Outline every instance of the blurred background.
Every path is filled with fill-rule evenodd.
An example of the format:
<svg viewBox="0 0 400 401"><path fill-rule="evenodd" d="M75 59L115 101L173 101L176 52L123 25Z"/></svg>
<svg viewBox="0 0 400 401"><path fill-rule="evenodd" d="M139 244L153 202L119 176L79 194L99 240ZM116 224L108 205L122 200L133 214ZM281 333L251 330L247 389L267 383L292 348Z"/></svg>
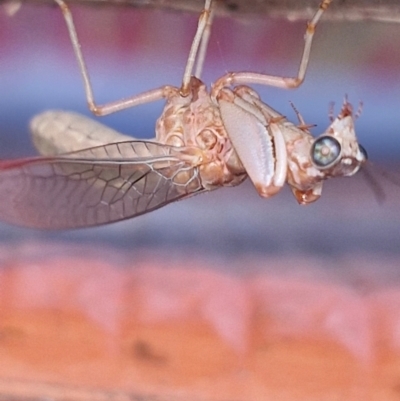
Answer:
<svg viewBox="0 0 400 401"><path fill-rule="evenodd" d="M387 399L398 397L398 359L385 359L387 355L399 355L398 330L400 230L400 137L400 67L399 25L374 22L336 22L322 20L317 29L305 83L295 91L256 87L263 100L295 122L296 116L288 100L293 102L317 136L327 127L330 101L339 109L346 93L355 107L362 101L364 110L356 123L358 138L370 156L369 172L380 185L386 199L377 199L371 184L364 176L326 181L321 200L306 207L298 205L287 189L269 200L261 199L248 181L233 189L223 189L170 205L142 217L104 227L51 233L0 224L3 299L1 306L4 367L0 393L15 394L25 379L26 394L60 396L57 389L38 389L36 382L87 385L93 388L122 389L169 399L233 399L331 399L332 394L342 394L347 399L368 399L372 386ZM26 4L12 18L0 12L0 157L4 159L34 155L27 126L34 115L48 109L72 110L89 116L78 67L59 8ZM111 7L84 7L75 5L72 10L98 103L105 103L167 84L179 86L198 16L184 13ZM202 79L209 85L227 71L256 71L285 76L295 76L302 51L305 22L290 22L285 20L216 18ZM154 137L154 125L164 105L160 101L97 119L124 134L147 139ZM100 330L104 340L85 362L80 361L79 347L90 347L91 340L81 344L75 330L51 335L44 316L50 312L50 327L68 324L60 318L73 312L83 316ZM190 322L192 329L203 316L224 341L208 353L207 343L192 341L194 337L187 331L185 351L170 346L182 331L159 326L159 316L163 322ZM139 363L121 371L116 368L125 349L123 331L136 333L129 352ZM160 343L184 354L168 376L161 372L166 363ZM37 339L26 346L30 357L24 360L22 349L29 332ZM164 341L150 344L141 338L152 338L154 326ZM44 351L43 337L54 342L54 353ZM273 343L280 345L271 358L251 351L269 352ZM304 348L292 348L305 343L316 352L312 359ZM237 366L232 377L224 373L234 359ZM136 293L132 294L124 279L135 283ZM199 368L188 371L185 356ZM325 346L324 340L338 345L340 352ZM385 316L384 328L376 330L377 320ZM190 295L196 284L200 287L194 302ZM31 313L43 313L39 325ZM375 363L384 361L385 368L377 370ZM202 363L215 373L199 369ZM198 355L201 348L211 359ZM65 357L65 367L55 365ZM170 374L183 377L178 382ZM90 329L85 335L96 337Z"/></svg>

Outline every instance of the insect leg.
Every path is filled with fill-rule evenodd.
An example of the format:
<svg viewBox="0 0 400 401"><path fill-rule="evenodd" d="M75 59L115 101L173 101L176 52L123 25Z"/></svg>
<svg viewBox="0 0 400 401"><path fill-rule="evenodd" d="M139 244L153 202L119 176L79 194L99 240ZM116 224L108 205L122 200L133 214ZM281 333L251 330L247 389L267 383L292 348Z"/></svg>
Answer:
<svg viewBox="0 0 400 401"><path fill-rule="evenodd" d="M317 24L321 18L324 12L333 0L322 0L313 18L308 22L305 37L305 42L297 76L293 77L287 77L275 76L266 74L249 72L229 73L220 78L214 85L213 90L214 97L219 92L222 87L239 84L259 84L283 88L287 89L296 88L301 85L304 80L309 61L310 54L313 38Z"/></svg>
<svg viewBox="0 0 400 401"><path fill-rule="evenodd" d="M202 38L197 58L194 74L194 76L200 79L201 79L201 76L207 51L211 30L212 25L215 12L215 8L211 6L210 14L209 18L208 18L204 32Z"/></svg>
<svg viewBox="0 0 400 401"><path fill-rule="evenodd" d="M86 64L84 59L71 12L66 3L62 0L54 0L61 8L67 27L74 51L79 67L83 81L87 101L89 108L95 115L102 116L142 104L152 102L166 97L170 86L165 86L152 90L127 98L101 105L96 105L94 98L93 91Z"/></svg>
<svg viewBox="0 0 400 401"><path fill-rule="evenodd" d="M208 41L209 32L206 31L211 29L211 25L210 18L212 18L212 0L205 0L204 9L200 15L196 32L192 43L184 73L182 81L180 92L182 96L188 96L189 92L189 86L191 77L193 73L193 70L197 57L199 61L196 68L201 70L204 59ZM206 28L208 24L209 28ZM199 51L199 46L200 47L200 54Z"/></svg>

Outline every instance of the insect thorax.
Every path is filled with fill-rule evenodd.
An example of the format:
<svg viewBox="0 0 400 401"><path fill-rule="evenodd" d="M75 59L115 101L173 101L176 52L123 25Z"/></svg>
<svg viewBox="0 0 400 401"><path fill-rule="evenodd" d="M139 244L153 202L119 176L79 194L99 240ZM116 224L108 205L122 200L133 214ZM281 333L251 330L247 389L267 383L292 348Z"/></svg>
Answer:
<svg viewBox="0 0 400 401"><path fill-rule="evenodd" d="M179 88L170 87L166 96L166 104L162 113L156 124L156 141L180 148L194 148L202 153L202 162L193 162L198 165L201 179L204 187L208 190L222 186L232 186L237 185L243 181L247 175L232 145L222 122L218 106L213 103L205 85L199 79L192 77L190 84L190 94L184 98L180 93Z"/></svg>

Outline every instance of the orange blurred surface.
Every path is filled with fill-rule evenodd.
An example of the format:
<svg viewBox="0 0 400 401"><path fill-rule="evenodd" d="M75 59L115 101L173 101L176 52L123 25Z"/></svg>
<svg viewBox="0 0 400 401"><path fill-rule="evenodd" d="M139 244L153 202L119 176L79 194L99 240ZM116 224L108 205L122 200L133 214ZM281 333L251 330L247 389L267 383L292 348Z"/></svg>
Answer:
<svg viewBox="0 0 400 401"><path fill-rule="evenodd" d="M3 249L0 277L0 395L16 399L94 400L163 399L208 400L399 400L400 368L400 286L392 277L398 263L394 258L342 257L339 263L346 274L328 273L322 257L250 258L230 262L243 267L242 274L228 272L225 260L205 260L197 256L164 254L153 257L148 251L132 259L128 253L117 260L105 257L106 250L87 249L85 256L69 245L55 246L49 254L49 244L33 243L8 252Z"/></svg>

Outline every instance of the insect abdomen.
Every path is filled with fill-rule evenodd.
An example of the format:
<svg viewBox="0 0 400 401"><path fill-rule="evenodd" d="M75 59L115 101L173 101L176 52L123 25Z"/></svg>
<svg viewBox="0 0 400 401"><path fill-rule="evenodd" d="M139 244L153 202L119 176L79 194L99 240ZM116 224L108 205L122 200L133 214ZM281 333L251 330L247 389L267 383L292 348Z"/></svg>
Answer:
<svg viewBox="0 0 400 401"><path fill-rule="evenodd" d="M31 121L30 126L34 145L42 156L52 156L111 143L133 140L135 138L121 134L116 131L86 117L76 113L56 110L47 111L35 116Z"/></svg>

